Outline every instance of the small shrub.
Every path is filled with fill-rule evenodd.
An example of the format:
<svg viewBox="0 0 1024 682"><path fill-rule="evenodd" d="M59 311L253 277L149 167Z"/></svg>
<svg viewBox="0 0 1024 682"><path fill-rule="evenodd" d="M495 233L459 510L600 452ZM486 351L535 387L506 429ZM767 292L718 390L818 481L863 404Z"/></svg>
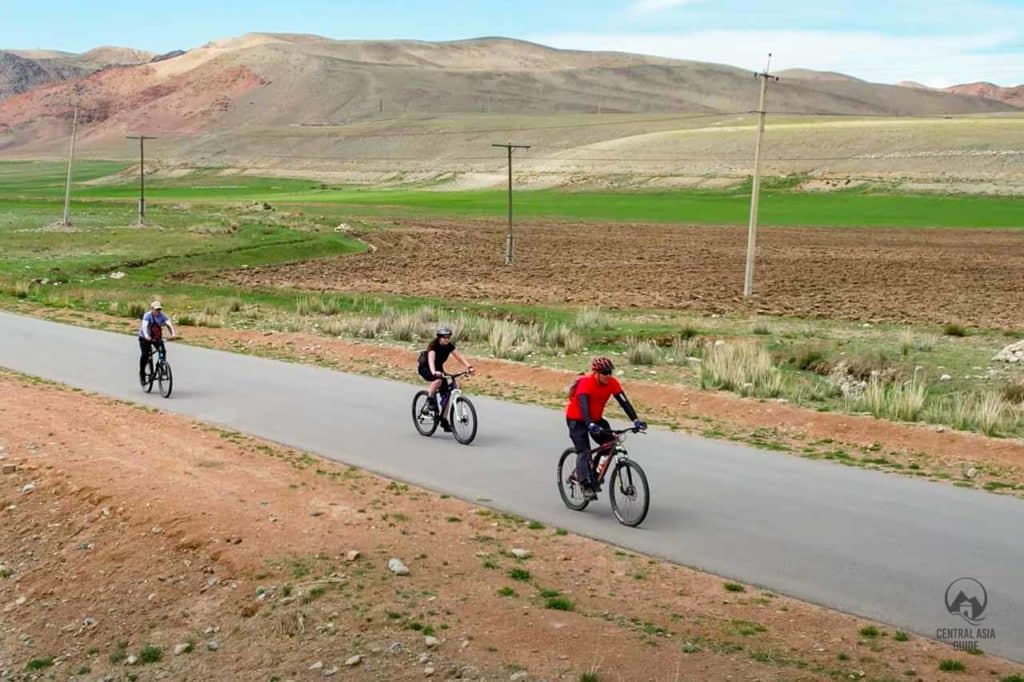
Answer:
<svg viewBox="0 0 1024 682"><path fill-rule="evenodd" d="M517 597L518 595L514 589L510 587L506 586L498 590L498 595L504 597Z"/></svg>
<svg viewBox="0 0 1024 682"><path fill-rule="evenodd" d="M959 392L932 402L928 414L928 419L933 422L951 425L960 430L976 430L993 436L1014 433L1024 421L1024 412L1004 398L1002 393L988 392Z"/></svg>
<svg viewBox="0 0 1024 682"><path fill-rule="evenodd" d="M831 363L828 362L825 350L817 346L804 346L794 350L790 355L786 361L787 364L796 369L803 371L810 371L822 375L828 375L832 369Z"/></svg>
<svg viewBox="0 0 1024 682"><path fill-rule="evenodd" d="M957 323L948 323L943 328L943 333L948 336L957 337L964 337L968 335L967 329L963 326Z"/></svg>
<svg viewBox="0 0 1024 682"><path fill-rule="evenodd" d="M966 670L965 665L960 661L952 659L947 659L940 662L939 669L946 672L962 672Z"/></svg>
<svg viewBox="0 0 1024 682"><path fill-rule="evenodd" d="M529 571L524 569L518 568L513 568L509 570L509 577L514 580L521 581L525 582L531 580L531 575Z"/></svg>
<svg viewBox="0 0 1024 682"><path fill-rule="evenodd" d="M588 671L580 674L579 682L599 682L599 677L597 671Z"/></svg>
<svg viewBox="0 0 1024 682"><path fill-rule="evenodd" d="M916 421L924 410L927 393L927 384L916 376L912 380L900 383L887 383L877 377L871 379L861 395L853 401L856 410L869 412L877 418L901 421Z"/></svg>
<svg viewBox="0 0 1024 682"><path fill-rule="evenodd" d="M764 322L759 322L754 324L752 328L752 333L756 335L771 335L771 330L768 325Z"/></svg>
<svg viewBox="0 0 1024 682"><path fill-rule="evenodd" d="M26 666L26 670L37 671L53 666L54 662L53 657L45 657L47 658L34 659L29 661Z"/></svg>
<svg viewBox="0 0 1024 682"><path fill-rule="evenodd" d="M193 319L194 326L213 328L219 328L224 326L224 319L220 314L214 313L209 313L204 310L203 312L197 313Z"/></svg>
<svg viewBox="0 0 1024 682"><path fill-rule="evenodd" d="M879 636L880 632L877 627L873 626L866 626L860 629L859 634L866 638L875 638Z"/></svg>
<svg viewBox="0 0 1024 682"><path fill-rule="evenodd" d="M579 329L587 329L606 330L612 327L611 321L605 313L600 308L592 307L585 307L577 313L575 320L575 326Z"/></svg>
<svg viewBox="0 0 1024 682"><path fill-rule="evenodd" d="M300 316L323 315L332 315L341 311L336 300L326 296L320 295L315 296L306 296L299 298L296 302L296 311Z"/></svg>
<svg viewBox="0 0 1024 682"><path fill-rule="evenodd" d="M526 358L532 350L533 345L539 335L537 328L533 326L527 327L512 321L495 321L492 325L488 337L488 346L493 356L497 358L520 361Z"/></svg>
<svg viewBox="0 0 1024 682"><path fill-rule="evenodd" d="M158 647L146 644L142 649L139 656L140 663L146 664L159 662L163 657L163 651Z"/></svg>
<svg viewBox="0 0 1024 682"><path fill-rule="evenodd" d="M1017 381L1006 385L1002 388L1001 392L1003 399L1009 403L1017 405L1024 405L1024 381Z"/></svg>
<svg viewBox="0 0 1024 682"><path fill-rule="evenodd" d="M851 357L845 361L845 370L847 374L861 381L869 381L874 378L894 374L894 364L892 359L884 350L878 350L873 352Z"/></svg>
<svg viewBox="0 0 1024 682"><path fill-rule="evenodd" d="M564 324L556 325L545 327L543 336L545 345L551 348L564 350L567 353L576 353L582 350L584 344L583 339L578 332Z"/></svg>
<svg viewBox="0 0 1024 682"><path fill-rule="evenodd" d="M909 640L909 636L906 632L901 630L897 630L894 635L894 640L900 642L905 642Z"/></svg>
<svg viewBox="0 0 1024 682"><path fill-rule="evenodd" d="M548 597L545 603L545 608L553 610L566 611L574 611L574 606L571 600L565 597L558 596L560 597Z"/></svg>
<svg viewBox="0 0 1024 682"><path fill-rule="evenodd" d="M744 592L746 588L742 585L737 583L731 582L726 582L723 586L726 591L733 592Z"/></svg>
<svg viewBox="0 0 1024 682"><path fill-rule="evenodd" d="M32 282L28 281L18 281L13 284L12 292L15 297L21 299L26 299L31 295L34 287Z"/></svg>
<svg viewBox="0 0 1024 682"><path fill-rule="evenodd" d="M184 326L197 326L195 319L192 315L187 314L183 314L177 317L176 324Z"/></svg>
<svg viewBox="0 0 1024 682"><path fill-rule="evenodd" d="M122 307L118 306L122 311L123 316L132 319L141 319L147 311L147 307L142 304L136 302L132 302Z"/></svg>
<svg viewBox="0 0 1024 682"><path fill-rule="evenodd" d="M661 354L659 348L653 341L647 340L642 340L630 337L627 341L627 358L631 364L641 366L647 366L656 364L660 359Z"/></svg>
<svg viewBox="0 0 1024 682"><path fill-rule="evenodd" d="M783 378L780 371L774 364L770 353L761 345L742 343L725 343L712 347L706 354L700 368L700 385L702 389L719 389L733 391L745 396L774 397L781 395L783 387Z"/></svg>

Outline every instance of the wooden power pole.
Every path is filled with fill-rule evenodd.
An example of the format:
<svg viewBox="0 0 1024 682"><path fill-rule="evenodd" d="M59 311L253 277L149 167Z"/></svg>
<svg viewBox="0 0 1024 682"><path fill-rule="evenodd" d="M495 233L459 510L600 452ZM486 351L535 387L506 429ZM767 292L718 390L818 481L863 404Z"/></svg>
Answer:
<svg viewBox="0 0 1024 682"><path fill-rule="evenodd" d="M138 210L139 215L138 220L139 225L144 224L145 212L144 177L145 173L144 166L144 142L148 139L157 139L153 136L139 135L137 136L127 136L127 139L138 139L140 143L140 196Z"/></svg>
<svg viewBox="0 0 1024 682"><path fill-rule="evenodd" d="M512 157L513 149L529 149L531 145L507 144L492 144L493 147L507 148L508 160L508 227L506 243L506 256L505 261L506 265L511 265L513 261L514 249L512 186Z"/></svg>
<svg viewBox="0 0 1024 682"><path fill-rule="evenodd" d="M755 74L761 81L759 105L758 110L759 120L755 146L755 152L752 184L752 188L744 287L744 297L750 297L753 289L754 266L756 247L756 237L758 222L758 213L760 182L760 159L766 116L765 101L766 91L769 80L777 82L778 78L769 74L771 55L770 53L768 63L764 72Z"/></svg>
<svg viewBox="0 0 1024 682"><path fill-rule="evenodd" d="M70 226L69 207L70 209L70 191L72 175L73 159L75 144L79 107L75 106L71 139L67 171L65 198L63 214L61 224L64 226Z"/></svg>

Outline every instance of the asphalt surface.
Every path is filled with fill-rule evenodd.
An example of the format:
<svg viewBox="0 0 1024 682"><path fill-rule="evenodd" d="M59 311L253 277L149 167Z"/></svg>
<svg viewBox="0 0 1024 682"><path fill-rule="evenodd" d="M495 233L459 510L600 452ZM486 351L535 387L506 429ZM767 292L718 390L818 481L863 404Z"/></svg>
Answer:
<svg viewBox="0 0 1024 682"><path fill-rule="evenodd" d="M473 396L480 420L479 436L471 446L460 446L449 435L418 436L410 420L410 401L417 384L392 381L171 343L167 346L176 384L171 399L143 393L137 383L137 342L131 337L0 313L0 366L88 390L208 421L605 541L936 638L938 629L973 627L947 610L945 595L950 582L965 576L977 579L987 589L987 603L978 626L993 629L995 637L978 642L984 651L1024 662L1024 504L1018 499L655 430L626 441L632 457L644 467L652 487L651 513L640 528L622 527L611 514L606 494L582 514L564 508L555 486L556 457L569 445L564 420L557 411ZM618 406L608 407L614 425Z"/></svg>

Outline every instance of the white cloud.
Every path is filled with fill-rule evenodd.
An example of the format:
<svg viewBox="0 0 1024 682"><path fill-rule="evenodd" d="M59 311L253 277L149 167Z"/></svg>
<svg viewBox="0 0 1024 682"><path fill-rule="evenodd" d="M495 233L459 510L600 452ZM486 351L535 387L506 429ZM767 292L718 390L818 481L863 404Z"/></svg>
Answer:
<svg viewBox="0 0 1024 682"><path fill-rule="evenodd" d="M702 0L633 0L628 9L629 13L635 15L644 15L659 12L700 1Z"/></svg>
<svg viewBox="0 0 1024 682"><path fill-rule="evenodd" d="M936 87L987 79L1003 85L1024 84L1024 50L1021 46L1021 33L1015 29L972 34L900 37L876 33L815 30L805 31L735 31L727 30L673 34L634 33L622 34L561 33L531 36L531 40L556 47L571 49L621 51L675 58L727 64L755 70L763 68L768 52L773 53L772 69L805 68L824 71L836 71L871 81L887 83L912 80Z"/></svg>

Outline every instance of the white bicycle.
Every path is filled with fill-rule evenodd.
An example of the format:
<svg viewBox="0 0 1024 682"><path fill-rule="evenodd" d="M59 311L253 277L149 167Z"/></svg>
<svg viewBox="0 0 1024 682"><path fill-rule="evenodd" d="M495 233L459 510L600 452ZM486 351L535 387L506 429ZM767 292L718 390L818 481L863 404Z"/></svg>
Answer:
<svg viewBox="0 0 1024 682"><path fill-rule="evenodd" d="M412 417L415 428L422 435L428 437L433 435L443 422L460 444L467 445L473 441L477 432L477 418L475 407L458 386L457 379L470 373L465 372L457 374L445 374L446 381L438 393L441 397L441 405L432 409L430 396L426 390L421 390L415 394L412 404Z"/></svg>

